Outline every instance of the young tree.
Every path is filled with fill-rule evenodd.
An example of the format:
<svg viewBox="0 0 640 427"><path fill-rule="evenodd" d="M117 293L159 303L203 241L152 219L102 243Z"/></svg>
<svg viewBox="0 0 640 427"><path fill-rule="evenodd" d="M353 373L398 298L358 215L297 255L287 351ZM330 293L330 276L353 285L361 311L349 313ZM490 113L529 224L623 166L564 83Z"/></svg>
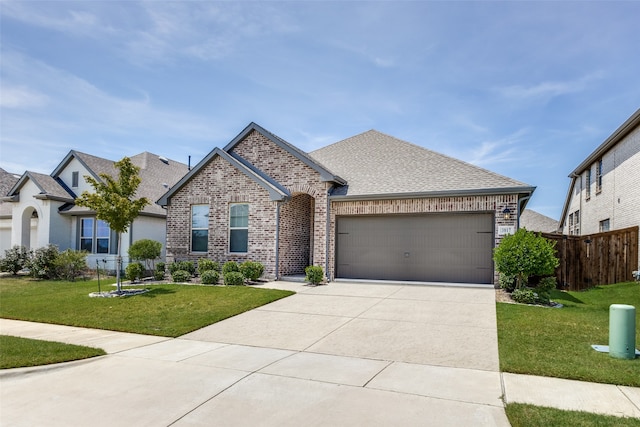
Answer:
<svg viewBox="0 0 640 427"><path fill-rule="evenodd" d="M128 254L131 259L135 261L144 261L146 270L151 270L155 269L154 260L160 257L162 249L162 244L161 242L149 239L142 239L134 242L128 249Z"/></svg>
<svg viewBox="0 0 640 427"><path fill-rule="evenodd" d="M84 176L85 180L94 188L95 193L83 192L81 196L76 199L76 205L86 207L96 212L96 218L108 223L111 229L118 234L117 253L117 293L121 292L120 272L122 267L121 244L121 234L126 232L140 212L150 202L145 198L133 199L141 181L138 175L140 168L134 165L128 157L125 157L114 165L119 172L117 180L107 174L100 174L100 181L90 176Z"/></svg>
<svg viewBox="0 0 640 427"><path fill-rule="evenodd" d="M508 275L517 277L517 284L516 288L519 289L527 284L528 278L533 275L552 275L559 263L558 259L555 255L555 243L539 235L525 229L518 229L515 234L504 237L499 246L494 249L494 259L497 270L501 273Z"/></svg>

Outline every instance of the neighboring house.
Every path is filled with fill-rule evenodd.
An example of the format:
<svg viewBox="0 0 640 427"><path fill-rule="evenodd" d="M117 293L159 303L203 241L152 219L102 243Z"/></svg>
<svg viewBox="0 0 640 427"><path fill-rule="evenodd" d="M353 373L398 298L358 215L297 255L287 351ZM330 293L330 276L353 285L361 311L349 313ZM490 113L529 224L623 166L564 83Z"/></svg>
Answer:
<svg viewBox="0 0 640 427"><path fill-rule="evenodd" d="M0 256L4 256L5 251L11 248L11 225L12 205L9 203L3 202L0 197ZM18 181L19 177L0 168L0 196L6 195L14 185Z"/></svg>
<svg viewBox="0 0 640 427"><path fill-rule="evenodd" d="M534 187L372 130L307 154L252 122L223 149L215 148L157 202L167 208L167 259L255 260L265 264L265 275L276 278L304 273L304 268L312 264L322 266L328 279L344 278L475 283L494 283L495 277L491 252L502 236L515 230L518 217L533 192Z"/></svg>
<svg viewBox="0 0 640 427"><path fill-rule="evenodd" d="M559 221L553 219L530 209L525 209L520 216L520 220L519 227L524 228L530 231L548 233L554 233L558 231Z"/></svg>
<svg viewBox="0 0 640 427"><path fill-rule="evenodd" d="M96 219L94 211L74 205L74 199L84 191L93 192L93 188L85 181L84 176L91 176L99 181L101 172L116 177L118 173L113 161L72 150L65 157L50 175L26 171L4 194L2 209L9 207L8 213L11 223L10 246L19 245L34 248L55 244L60 250L73 249L89 251L88 263L93 267L96 260L108 260L107 269L113 269L117 245L116 235L104 221ZM147 238L162 242L164 247L166 236L166 211L153 203L188 171L187 165L145 152L131 157L132 163L141 168L139 174L141 181L136 196L149 198L150 203L133 223L128 232L122 235L122 253L126 255L129 245L136 240Z"/></svg>
<svg viewBox="0 0 640 427"><path fill-rule="evenodd" d="M640 225L640 108L635 113L598 147L569 175L571 181L562 214L560 227L565 235L586 235Z"/></svg>

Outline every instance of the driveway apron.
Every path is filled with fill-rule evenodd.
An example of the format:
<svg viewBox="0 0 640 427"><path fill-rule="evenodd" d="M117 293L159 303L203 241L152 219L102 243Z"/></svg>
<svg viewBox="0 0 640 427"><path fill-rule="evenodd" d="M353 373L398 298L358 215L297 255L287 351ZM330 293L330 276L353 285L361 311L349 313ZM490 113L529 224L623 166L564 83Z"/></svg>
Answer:
<svg viewBox="0 0 640 427"><path fill-rule="evenodd" d="M426 286L337 282L312 288L299 283L273 282L262 286L295 290L295 295L201 329L184 336L114 353L85 363L17 376L1 377L2 425L177 425L181 426L230 425L292 426L297 425L466 425L509 426L503 407L498 358L494 289L490 287Z"/></svg>

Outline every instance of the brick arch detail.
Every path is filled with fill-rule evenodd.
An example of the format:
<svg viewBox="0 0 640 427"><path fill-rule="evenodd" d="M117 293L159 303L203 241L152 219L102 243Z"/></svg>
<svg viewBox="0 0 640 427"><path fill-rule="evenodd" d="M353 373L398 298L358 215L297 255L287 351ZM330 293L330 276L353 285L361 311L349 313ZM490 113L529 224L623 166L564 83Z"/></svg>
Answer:
<svg viewBox="0 0 640 427"><path fill-rule="evenodd" d="M314 198L314 199L319 197L320 193L318 190L307 184L295 184L288 188L287 188L292 196L299 194L307 194Z"/></svg>

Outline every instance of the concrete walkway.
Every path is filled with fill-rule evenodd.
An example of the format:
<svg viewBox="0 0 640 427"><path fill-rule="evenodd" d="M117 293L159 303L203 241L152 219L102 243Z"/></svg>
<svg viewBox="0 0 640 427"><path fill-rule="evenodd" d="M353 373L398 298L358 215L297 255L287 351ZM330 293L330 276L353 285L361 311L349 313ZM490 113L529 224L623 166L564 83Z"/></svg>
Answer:
<svg viewBox="0 0 640 427"><path fill-rule="evenodd" d="M313 288L298 283L274 282L264 286L295 290L297 294L175 339L15 321L0 319L0 333L99 347L110 353L105 357L44 367L0 371L0 425L148 425L152 426L235 425L287 426L292 425L465 425L509 426L502 400L640 418L640 389L635 388L499 373L494 291L488 288L338 283Z"/></svg>

